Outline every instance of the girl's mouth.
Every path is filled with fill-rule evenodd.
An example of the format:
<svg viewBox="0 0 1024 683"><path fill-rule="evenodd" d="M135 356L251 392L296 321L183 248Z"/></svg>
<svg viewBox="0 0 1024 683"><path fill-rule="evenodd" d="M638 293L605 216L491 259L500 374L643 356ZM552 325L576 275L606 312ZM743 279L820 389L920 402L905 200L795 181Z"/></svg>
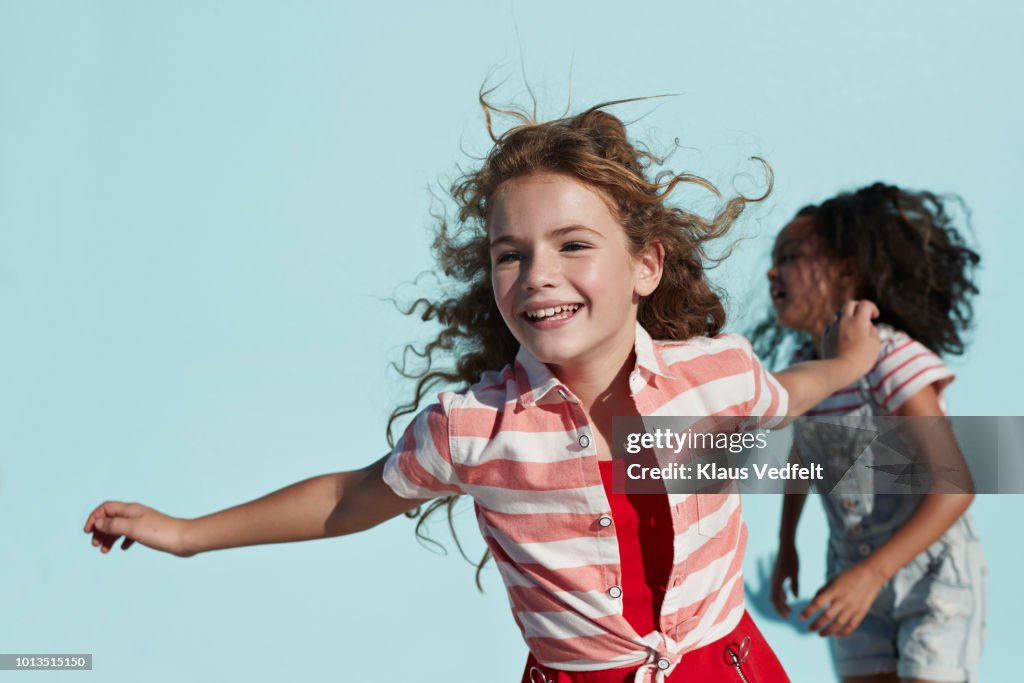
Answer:
<svg viewBox="0 0 1024 683"><path fill-rule="evenodd" d="M556 327L573 317L584 305L577 303L575 304L568 304L551 307L536 309L524 312L523 317L533 326L543 328Z"/></svg>
<svg viewBox="0 0 1024 683"><path fill-rule="evenodd" d="M778 286L773 285L770 290L770 294L773 306L777 307L783 303L787 297L784 289Z"/></svg>

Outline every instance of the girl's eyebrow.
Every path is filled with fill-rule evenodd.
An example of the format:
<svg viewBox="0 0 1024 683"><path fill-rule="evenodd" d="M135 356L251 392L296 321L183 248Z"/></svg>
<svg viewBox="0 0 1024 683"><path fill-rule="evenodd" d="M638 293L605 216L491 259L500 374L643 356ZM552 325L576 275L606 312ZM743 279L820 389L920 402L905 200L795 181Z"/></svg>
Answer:
<svg viewBox="0 0 1024 683"><path fill-rule="evenodd" d="M597 231L582 225L574 224L551 231L549 234L556 237L574 232L581 231L590 233L595 236L602 239L605 238L603 234Z"/></svg>
<svg viewBox="0 0 1024 683"><path fill-rule="evenodd" d="M772 255L778 254L786 250L791 248L800 241L799 240L791 239L785 239L775 245L772 251Z"/></svg>
<svg viewBox="0 0 1024 683"><path fill-rule="evenodd" d="M580 231L589 233L600 239L605 239L603 234L591 228L582 225L575 224L555 229L547 233L547 237L557 238L571 233ZM507 243L514 244L521 241L509 235L502 235L491 241L490 246L492 249L499 245Z"/></svg>

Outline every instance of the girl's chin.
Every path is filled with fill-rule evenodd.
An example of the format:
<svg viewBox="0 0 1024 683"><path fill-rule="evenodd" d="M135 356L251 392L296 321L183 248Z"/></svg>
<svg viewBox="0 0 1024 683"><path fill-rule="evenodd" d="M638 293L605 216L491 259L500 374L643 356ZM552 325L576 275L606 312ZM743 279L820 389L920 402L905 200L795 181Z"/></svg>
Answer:
<svg viewBox="0 0 1024 683"><path fill-rule="evenodd" d="M528 346L527 348L535 358L544 364L562 366L573 363L574 360L578 358L579 352L575 350L556 348L545 346L531 348Z"/></svg>
<svg viewBox="0 0 1024 683"><path fill-rule="evenodd" d="M776 322L779 327L796 332L808 332L798 321L795 321L783 315L776 315Z"/></svg>

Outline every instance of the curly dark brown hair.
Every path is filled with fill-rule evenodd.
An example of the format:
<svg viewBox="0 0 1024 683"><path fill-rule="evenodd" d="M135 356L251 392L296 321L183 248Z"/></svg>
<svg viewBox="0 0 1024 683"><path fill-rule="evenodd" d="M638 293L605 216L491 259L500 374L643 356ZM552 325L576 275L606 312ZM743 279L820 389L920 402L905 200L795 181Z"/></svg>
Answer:
<svg viewBox="0 0 1024 683"><path fill-rule="evenodd" d="M404 312L441 324L441 333L421 348L408 344L404 351L424 361L420 370L411 370L404 364L395 367L404 377L416 380L414 398L394 410L388 423L388 444L394 444L392 429L397 419L417 411L426 393L442 385L464 391L487 370L499 370L514 361L519 345L503 321L493 295L487 222L493 196L505 181L536 172L553 172L572 177L599 191L610 203L629 240L635 254L657 240L665 251L663 276L657 289L639 303L638 318L654 339L681 340L719 333L727 318L719 293L706 277L705 262L717 260L705 250L708 242L725 234L747 204L763 200L771 192L771 170L764 161L769 187L760 198L737 196L726 201L711 220L665 203L669 195L682 183L695 184L721 197L714 185L697 175L664 171L649 179L649 169L664 160L630 142L623 121L603 109L632 99L604 103L572 116L540 123L522 109L493 107L484 91L480 98L493 148L477 169L464 173L448 189L457 210L453 218L440 217L432 249L450 290L439 299L419 298ZM423 524L432 513L446 507L450 527L455 496L433 500L418 514L416 536L426 541ZM516 124L498 136L493 129L495 115L511 118ZM433 365L438 358L454 359L454 367L438 368ZM478 565L476 586L480 587L480 571L490 556L486 553Z"/></svg>
<svg viewBox="0 0 1024 683"><path fill-rule="evenodd" d="M818 205L809 205L800 210L794 218L809 217L813 220L814 233L828 258L847 264L855 276L855 297L873 300L880 310L878 321L903 331L938 354L960 355L965 349L965 334L971 327L973 312L971 300L979 291L974 281L974 271L980 260L979 254L967 245L949 209L951 204L958 204L969 224L969 213L962 199L955 195L942 196L926 191L917 192L878 182L852 192L842 193ZM757 353L776 362L786 340L800 334L780 327L772 314L750 333Z"/></svg>

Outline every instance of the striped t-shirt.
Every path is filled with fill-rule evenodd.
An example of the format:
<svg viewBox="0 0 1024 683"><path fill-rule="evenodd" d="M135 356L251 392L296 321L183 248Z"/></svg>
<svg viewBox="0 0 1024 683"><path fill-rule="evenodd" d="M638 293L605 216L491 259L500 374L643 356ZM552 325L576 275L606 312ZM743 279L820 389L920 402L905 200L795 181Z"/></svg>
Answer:
<svg viewBox="0 0 1024 683"><path fill-rule="evenodd" d="M881 343L878 360L865 377L834 393L808 412L807 416L844 415L859 412L871 403L879 414L894 414L903 403L929 385L935 385L941 406L945 412L943 396L944 389L955 379L954 373L937 354L903 332L881 323L878 327ZM793 363L813 358L813 347L807 344L797 351L793 358Z"/></svg>
<svg viewBox="0 0 1024 683"><path fill-rule="evenodd" d="M821 493L830 493L820 497L828 520L833 551L848 552L843 548L852 548L863 557L873 546L865 542L881 543L905 524L919 505L921 494L909 494L902 486L895 492L876 456L887 466L891 464L892 441L876 443L877 432L863 421L868 418L892 415L909 399L928 386L935 386L941 410L945 414L944 390L954 379L954 374L938 355L905 333L881 323L878 327L882 345L876 362L867 375L822 401L806 415L819 419L795 422L793 436L795 449L804 464L816 463L824 467L825 481L815 483ZM813 347L806 345L798 351L793 361L805 360L813 356ZM836 433L835 426L846 424L856 429Z"/></svg>
<svg viewBox="0 0 1024 683"><path fill-rule="evenodd" d="M592 426L571 391L525 349L520 349L514 365L489 373L463 393L441 392L439 403L420 411L389 457L383 478L398 495L412 499L464 493L473 497L479 526L507 588L514 617L537 661L556 670L585 671L638 665L645 678L660 680L675 668L683 654L730 633L743 613L742 559L747 539L738 494L669 494L674 540L673 564L661 611L659 629L638 635L622 615L621 565L611 509L601 478ZM680 342L656 342L637 324L635 346L636 364L628 383L640 416L757 416L760 426L775 426L786 413L788 395L759 362L745 338L729 334Z"/></svg>

